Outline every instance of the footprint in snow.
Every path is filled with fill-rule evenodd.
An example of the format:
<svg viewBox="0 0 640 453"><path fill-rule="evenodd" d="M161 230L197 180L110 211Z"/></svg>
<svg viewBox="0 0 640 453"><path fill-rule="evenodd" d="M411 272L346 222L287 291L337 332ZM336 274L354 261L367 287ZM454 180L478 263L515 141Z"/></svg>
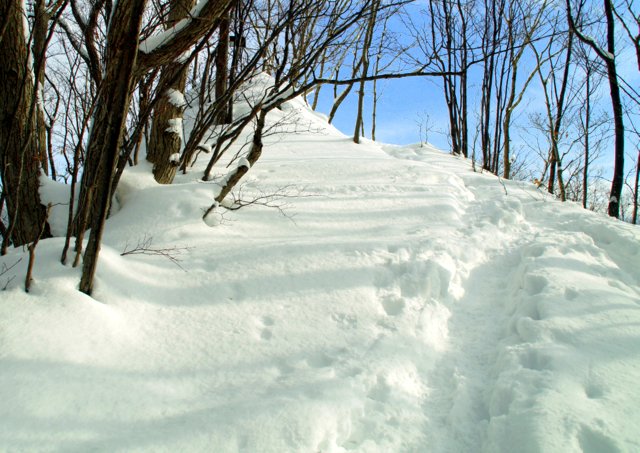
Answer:
<svg viewBox="0 0 640 453"><path fill-rule="evenodd" d="M270 340L273 335L271 328L275 323L274 319L268 316L263 316L260 321L260 324L262 327L260 334L260 338L263 340Z"/></svg>
<svg viewBox="0 0 640 453"><path fill-rule="evenodd" d="M523 285L524 289L529 295L534 296L540 294L548 285L548 279L543 276L537 275L525 275Z"/></svg>
<svg viewBox="0 0 640 453"><path fill-rule="evenodd" d="M309 367L314 368L323 368L330 367L336 360L323 352L319 352L308 356L305 360Z"/></svg>
<svg viewBox="0 0 640 453"><path fill-rule="evenodd" d="M577 298L579 296L579 292L576 290L572 288L565 288L564 295L565 299L569 300L573 300Z"/></svg>
<svg viewBox="0 0 640 453"><path fill-rule="evenodd" d="M618 453L622 451L616 444L615 440L609 437L600 431L588 426L583 425L578 436L579 445L584 453Z"/></svg>
<svg viewBox="0 0 640 453"><path fill-rule="evenodd" d="M389 316L396 316L400 315L403 311L405 307L405 301L401 298L393 295L389 295L382 298L381 302L385 313Z"/></svg>

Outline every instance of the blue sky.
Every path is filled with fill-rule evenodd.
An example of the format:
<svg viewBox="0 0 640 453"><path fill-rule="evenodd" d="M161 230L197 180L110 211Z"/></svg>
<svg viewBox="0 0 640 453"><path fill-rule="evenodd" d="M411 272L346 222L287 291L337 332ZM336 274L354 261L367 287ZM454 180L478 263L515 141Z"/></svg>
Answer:
<svg viewBox="0 0 640 453"><path fill-rule="evenodd" d="M428 113L433 130L429 134L429 141L442 149L448 149L449 145L446 136L448 128L446 119L447 115L441 89L436 85L437 79L422 77L414 77L405 79L381 81L378 85L379 98L377 109L376 139L382 142L398 144L408 144L420 142L420 132L418 122ZM333 123L339 130L348 135L352 135L356 116L356 95L354 86L354 90L338 111ZM321 99L318 109L325 114L329 112L333 99L333 89L326 85L321 93ZM366 96L365 136L370 139L371 127L371 115L372 97L370 93ZM372 87L369 83L369 92Z"/></svg>

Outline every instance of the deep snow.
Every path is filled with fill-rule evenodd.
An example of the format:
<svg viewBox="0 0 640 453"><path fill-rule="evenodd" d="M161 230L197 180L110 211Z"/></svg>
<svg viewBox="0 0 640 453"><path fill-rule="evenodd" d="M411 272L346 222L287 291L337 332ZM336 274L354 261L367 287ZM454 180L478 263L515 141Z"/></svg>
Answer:
<svg viewBox="0 0 640 453"><path fill-rule="evenodd" d="M15 275L0 297L0 451L375 452L640 452L640 229L551 199L532 184L506 181L473 170L471 163L425 146L399 147L368 142L357 146L296 99L270 115L270 122L293 114L298 133L269 135L262 159L249 171L244 196L285 190L285 217L273 208L254 205L235 211L216 210L216 221L204 223L201 213L212 203L217 185L198 180L206 162L201 156L195 170L168 186L157 186L146 163L126 171L118 193L118 208L108 221L93 300L77 291L80 270L59 264L61 237L40 242L31 295L21 290L27 259L21 248L0 259L0 266L24 259L0 279L0 288ZM173 248L181 268L161 256L119 254L146 239L156 248ZM53 231L64 231L65 206L55 206ZM45 190L51 200L64 202L64 189L49 183Z"/></svg>

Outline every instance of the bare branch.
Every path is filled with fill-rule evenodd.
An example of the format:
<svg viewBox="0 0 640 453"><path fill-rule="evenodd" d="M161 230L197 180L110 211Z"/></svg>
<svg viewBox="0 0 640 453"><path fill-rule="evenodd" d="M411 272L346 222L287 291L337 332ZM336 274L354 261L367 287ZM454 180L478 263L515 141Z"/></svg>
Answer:
<svg viewBox="0 0 640 453"><path fill-rule="evenodd" d="M134 248L129 248L128 242L125 246L123 252L119 255L123 256L130 255L142 255L161 256L166 258L182 270L186 272L186 270L179 264L181 260L176 257L191 249L193 247L179 247L175 246L163 248L152 248L153 237L145 235L142 239L139 240Z"/></svg>
<svg viewBox="0 0 640 453"><path fill-rule="evenodd" d="M2 263L2 265L0 268L0 277L1 277L6 274L15 267L22 261L22 257L20 257L17 261L12 264L8 266L7 265L6 263ZM15 279L15 275L14 275L7 279L7 280L1 290L3 291L7 289L10 283Z"/></svg>

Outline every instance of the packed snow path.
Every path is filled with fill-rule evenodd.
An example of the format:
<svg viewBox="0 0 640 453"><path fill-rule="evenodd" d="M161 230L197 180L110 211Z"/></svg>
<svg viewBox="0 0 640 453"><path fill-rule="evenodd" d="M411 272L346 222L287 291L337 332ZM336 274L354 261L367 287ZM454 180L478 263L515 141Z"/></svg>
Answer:
<svg viewBox="0 0 640 453"><path fill-rule="evenodd" d="M553 200L530 184L499 181L496 177L473 171L471 163L425 147L356 146L295 102L300 120L313 125L306 134L270 136L263 159L252 169L243 191L246 195L290 186L285 218L272 208L251 206L202 222L202 210L213 200L214 184L198 181L198 169L169 186L156 186L145 165L126 173L118 193L119 210L109 219L94 300L76 292L79 271L58 264L61 238L39 244L33 293L27 296L20 288L24 261L15 268L18 276L0 296L0 451L427 452L640 452L640 392L636 391L640 375L640 258L638 229ZM153 238L153 247L176 247L182 269L159 256L119 254L144 238ZM0 262L10 265L22 252L14 251Z"/></svg>

